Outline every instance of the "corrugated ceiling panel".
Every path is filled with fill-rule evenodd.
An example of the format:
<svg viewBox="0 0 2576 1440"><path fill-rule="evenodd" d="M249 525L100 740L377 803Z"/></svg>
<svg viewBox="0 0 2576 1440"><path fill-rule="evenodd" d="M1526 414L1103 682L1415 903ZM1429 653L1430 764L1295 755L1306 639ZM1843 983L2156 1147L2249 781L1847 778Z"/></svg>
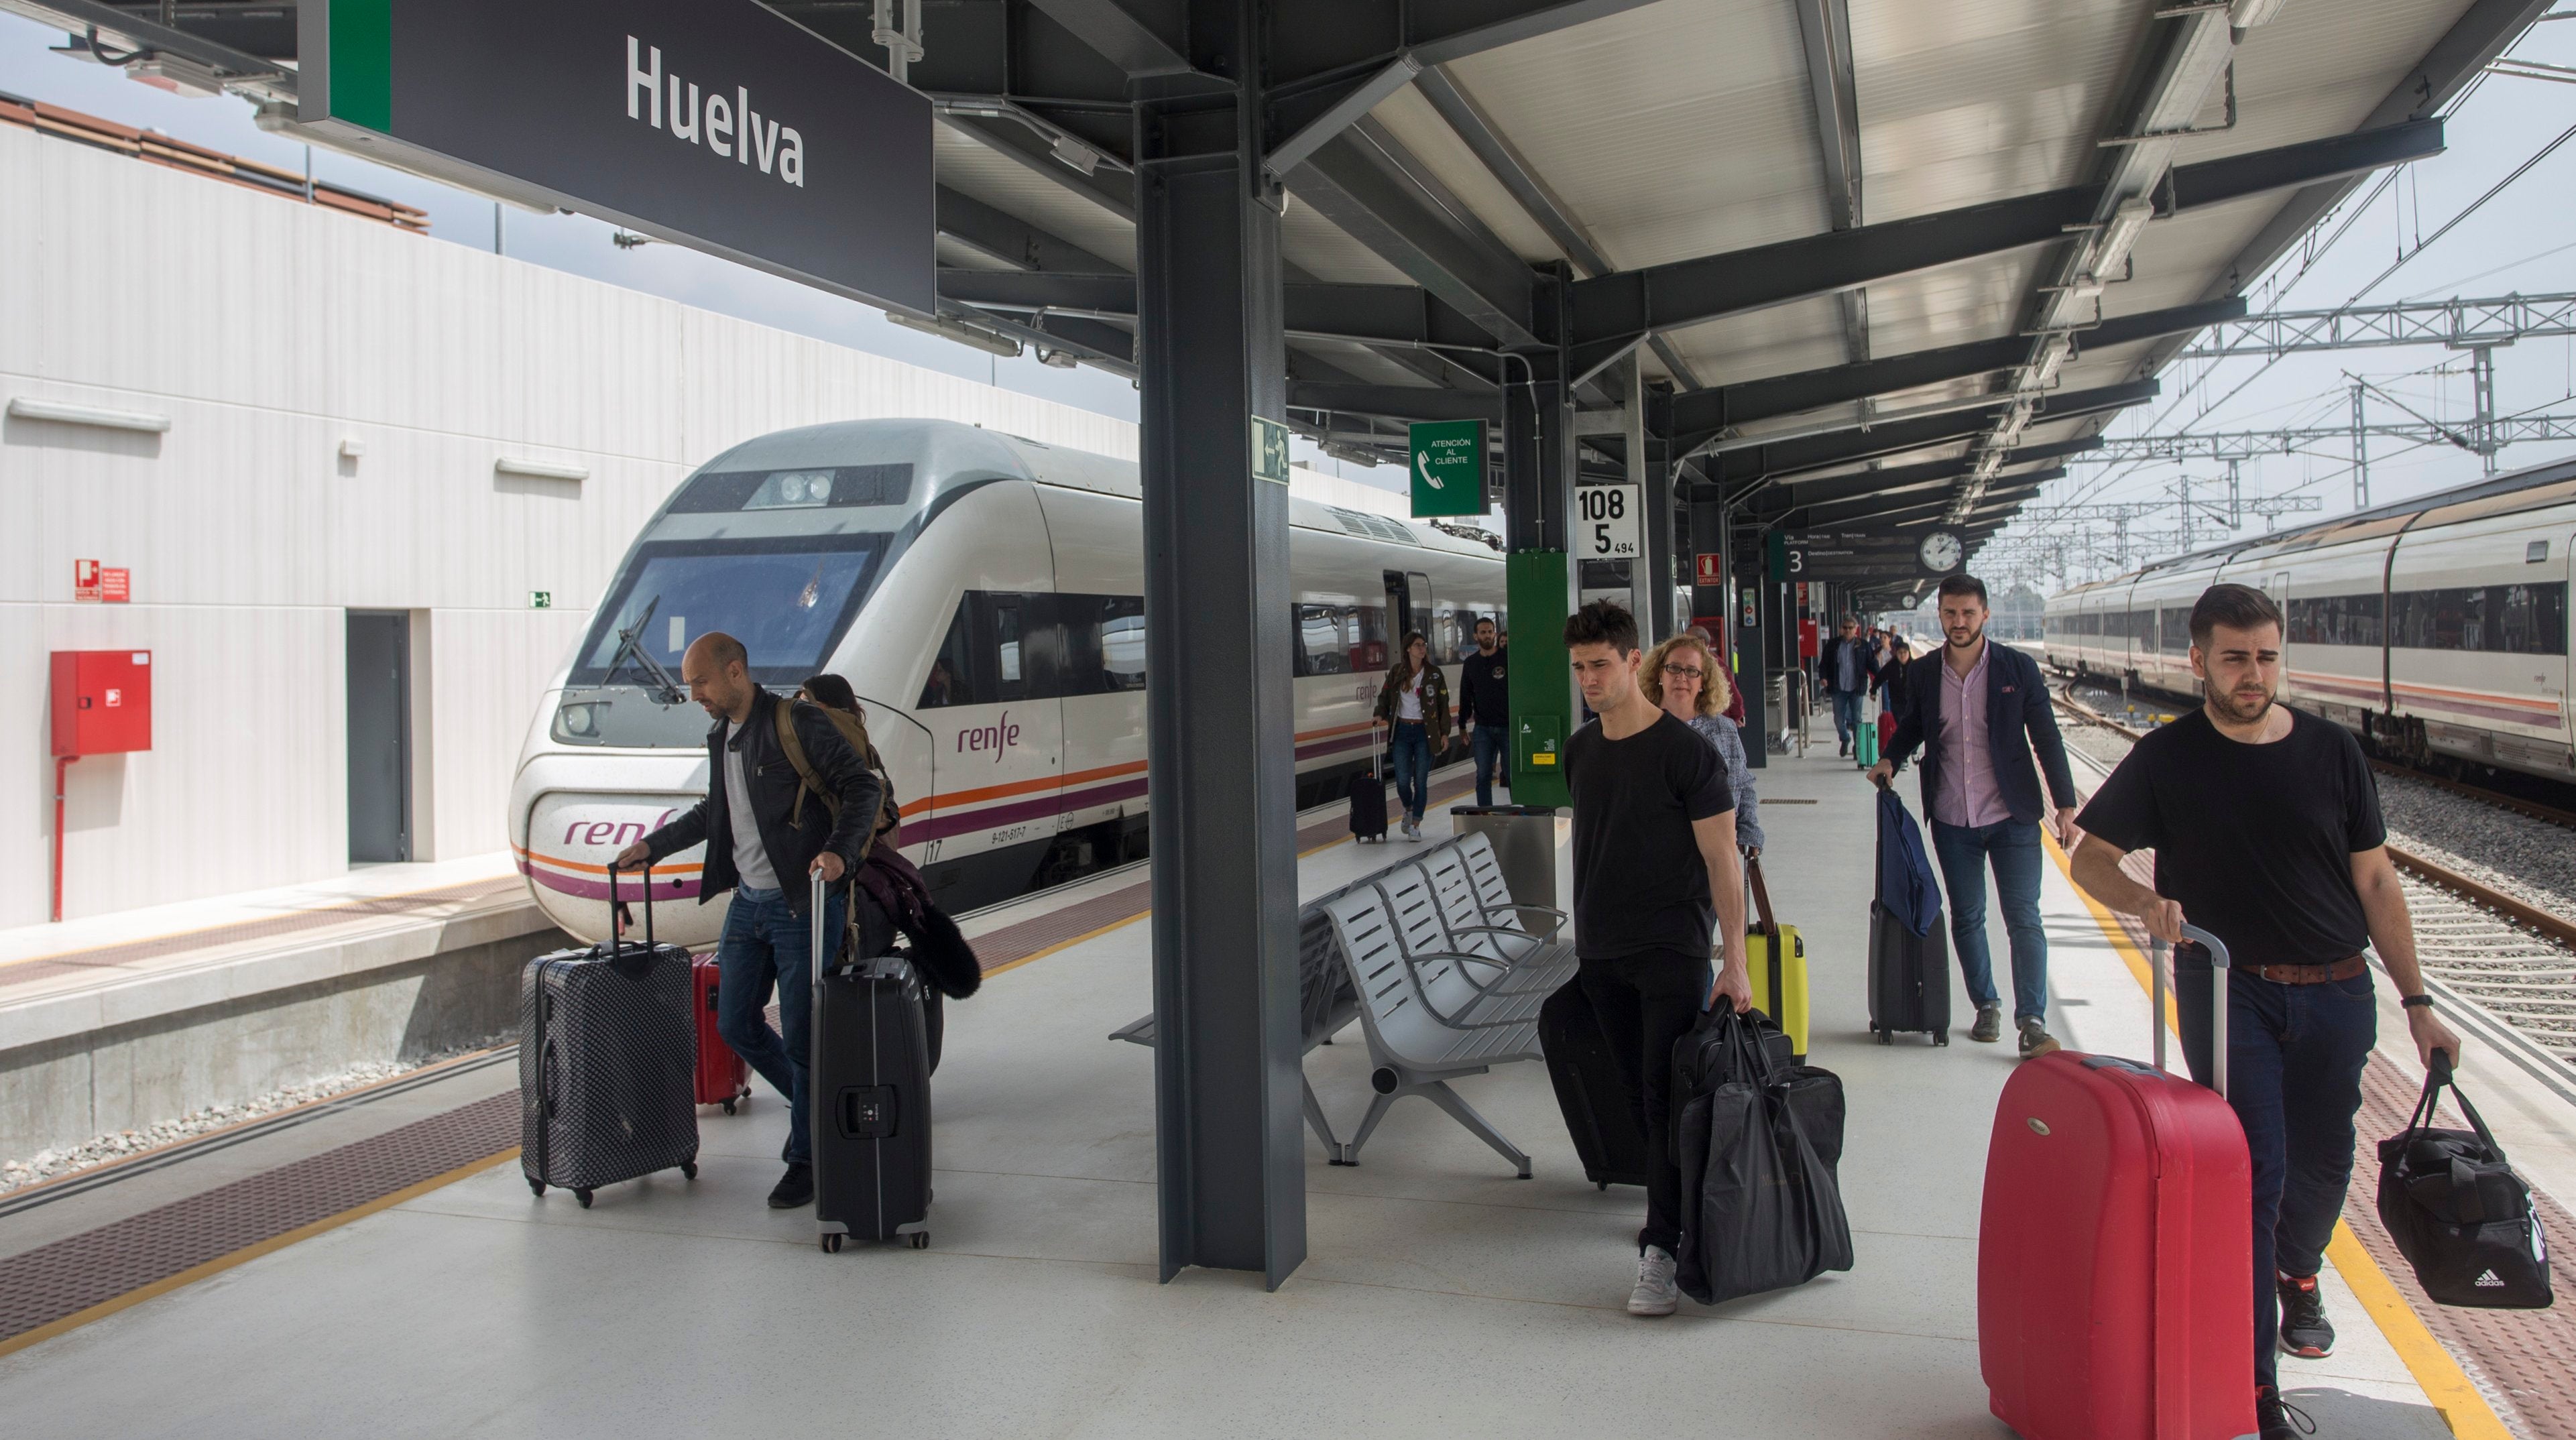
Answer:
<svg viewBox="0 0 2576 1440"><path fill-rule="evenodd" d="M1134 231L1129 222L946 125L933 125L934 167L938 182L1009 213L1124 268L1133 269Z"/></svg>
<svg viewBox="0 0 2576 1440"><path fill-rule="evenodd" d="M1852 0L1851 11L1864 182L1863 219L1874 224L2077 182L2092 165L2109 106L2138 52L2151 7L2136 0L1969 0L1933 5L1916 0Z"/></svg>
<svg viewBox="0 0 2576 1440"><path fill-rule="evenodd" d="M1631 269L1814 233L1825 226L1818 158L1796 21L1790 7L1775 0L1670 0L1457 62L1452 71L1586 224L1615 264Z"/></svg>
<svg viewBox="0 0 2576 1440"><path fill-rule="evenodd" d="M1559 249L1416 89L1407 87L1380 104L1370 115L1473 211L1478 218L1522 258L1536 264L1564 257Z"/></svg>
<svg viewBox="0 0 2576 1440"><path fill-rule="evenodd" d="M1718 385L1842 364L1848 359L1843 339L1840 302L1832 297L1822 297L1735 316L1674 333L1671 337L1704 384Z"/></svg>
<svg viewBox="0 0 2576 1440"><path fill-rule="evenodd" d="M1409 277L1310 207L1289 196L1281 222L1281 248L1284 261L1324 282L1411 284Z"/></svg>

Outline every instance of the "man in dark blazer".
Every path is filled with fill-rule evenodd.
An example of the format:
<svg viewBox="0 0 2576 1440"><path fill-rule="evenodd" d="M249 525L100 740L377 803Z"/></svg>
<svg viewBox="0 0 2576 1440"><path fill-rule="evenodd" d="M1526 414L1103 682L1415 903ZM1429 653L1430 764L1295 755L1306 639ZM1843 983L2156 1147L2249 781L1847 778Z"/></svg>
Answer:
<svg viewBox="0 0 2576 1440"><path fill-rule="evenodd" d="M2022 1059L2059 1048L2046 1031L2046 940L2038 909L2043 860L2039 826L2045 818L2061 844L2067 843L2077 799L2046 685L2035 660L2018 649L1988 642L1983 632L1989 613L1984 583L1957 573L1939 586L1939 612L1947 644L1905 666L1896 731L1870 777L1883 784L1919 747L1922 797L1946 890L1961 973L1977 1011L1970 1038L1990 1043L2000 1039L2001 1014L1986 934L1986 872L1990 861L2010 941L2016 1021ZM2044 769L2052 811L2044 802L2039 779Z"/></svg>

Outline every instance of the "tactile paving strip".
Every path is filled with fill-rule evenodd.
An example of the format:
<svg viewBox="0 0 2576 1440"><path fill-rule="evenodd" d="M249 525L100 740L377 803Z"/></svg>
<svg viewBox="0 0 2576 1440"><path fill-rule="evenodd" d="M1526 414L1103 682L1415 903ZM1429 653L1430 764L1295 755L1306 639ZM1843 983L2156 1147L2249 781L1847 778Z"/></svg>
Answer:
<svg viewBox="0 0 2576 1440"><path fill-rule="evenodd" d="M2576 1440L2576 1313L2576 1262L2566 1246L2576 1241L2576 1218L2550 1196L2533 1192L2545 1232L2552 1239L2551 1266L2557 1305L2542 1311L2483 1310L2438 1306L2422 1290L2376 1216L2375 1197L2379 1165L2375 1142L2404 1128L2419 1098L2419 1091L2385 1060L2373 1055L2365 1072L2352 1186L2344 1211L2346 1224L2519 1440ZM2294 1385L2295 1361L2283 1365L2284 1385ZM2465 1125L2452 1108L2443 1124Z"/></svg>
<svg viewBox="0 0 2576 1440"><path fill-rule="evenodd" d="M17 985L64 974L120 966L180 953L291 934L372 917L410 914L450 904L480 900L525 888L524 879L508 876L409 893L356 899L256 920L216 926L141 941L65 952L0 965L0 985Z"/></svg>
<svg viewBox="0 0 2576 1440"><path fill-rule="evenodd" d="M518 1143L520 1126L519 1098L513 1090L0 1260L0 1344L206 1264L385 1198L414 1185L502 1153Z"/></svg>

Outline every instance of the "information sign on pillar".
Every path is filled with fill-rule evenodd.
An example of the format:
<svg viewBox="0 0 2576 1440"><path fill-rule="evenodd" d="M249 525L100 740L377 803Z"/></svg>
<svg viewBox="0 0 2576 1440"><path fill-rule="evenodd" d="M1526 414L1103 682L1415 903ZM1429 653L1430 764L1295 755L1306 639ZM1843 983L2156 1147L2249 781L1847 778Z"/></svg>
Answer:
<svg viewBox="0 0 2576 1440"><path fill-rule="evenodd" d="M1573 493L1576 513L1575 555L1578 559L1598 561L1635 560L1642 554L1641 533L1643 487L1629 483L1579 486Z"/></svg>
<svg viewBox="0 0 2576 1440"><path fill-rule="evenodd" d="M348 149L481 191L585 213L867 302L929 315L936 307L930 98L754 0L313 0L298 7L299 119Z"/></svg>
<svg viewBox="0 0 2576 1440"><path fill-rule="evenodd" d="M1412 517L1417 518L1476 516L1487 513L1485 476L1488 439L1486 422L1481 419L1413 423L1409 428Z"/></svg>

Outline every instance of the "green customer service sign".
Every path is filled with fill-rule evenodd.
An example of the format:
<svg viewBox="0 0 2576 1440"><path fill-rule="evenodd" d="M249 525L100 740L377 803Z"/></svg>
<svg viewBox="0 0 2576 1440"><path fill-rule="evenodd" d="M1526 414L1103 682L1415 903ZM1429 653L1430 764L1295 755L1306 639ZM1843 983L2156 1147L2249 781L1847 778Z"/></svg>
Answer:
<svg viewBox="0 0 2576 1440"><path fill-rule="evenodd" d="M1486 422L1480 419L1415 423L1410 426L1411 514L1416 518L1484 515L1489 509L1485 494Z"/></svg>

